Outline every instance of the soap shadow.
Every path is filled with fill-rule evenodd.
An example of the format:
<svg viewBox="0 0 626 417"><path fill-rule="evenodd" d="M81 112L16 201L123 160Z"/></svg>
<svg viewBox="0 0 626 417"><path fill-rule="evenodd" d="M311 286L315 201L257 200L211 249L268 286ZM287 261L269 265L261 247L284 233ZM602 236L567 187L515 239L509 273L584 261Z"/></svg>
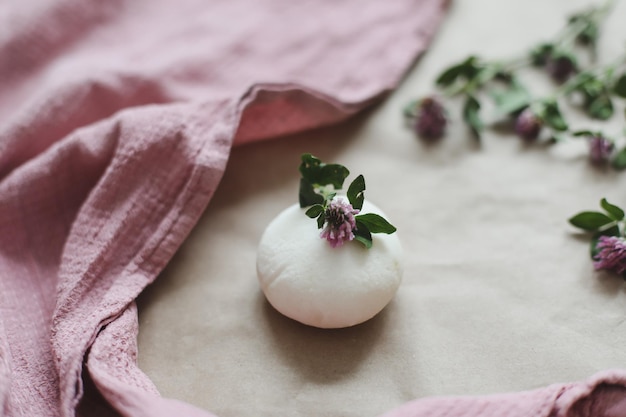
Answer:
<svg viewBox="0 0 626 417"><path fill-rule="evenodd" d="M275 310L259 290L257 302L259 312L264 323L267 327L272 347L280 358L284 361L305 380L322 384L334 382L349 378L363 365L385 338L385 331L388 327L390 311L393 306L393 301L376 316L364 323L343 329L321 329L305 325L284 316Z"/></svg>

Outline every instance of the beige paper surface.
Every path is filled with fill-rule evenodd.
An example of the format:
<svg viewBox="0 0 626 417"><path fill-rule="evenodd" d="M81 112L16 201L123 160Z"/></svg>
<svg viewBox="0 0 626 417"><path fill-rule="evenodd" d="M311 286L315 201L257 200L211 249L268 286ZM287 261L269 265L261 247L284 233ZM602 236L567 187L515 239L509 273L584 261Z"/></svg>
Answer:
<svg viewBox="0 0 626 417"><path fill-rule="evenodd" d="M584 1L523 1L457 0L432 47L395 93L379 106L341 126L234 149L224 178L205 215L161 277L140 297L139 363L165 396L187 401L222 416L375 416L410 399L434 395L481 394L532 389L556 382L583 379L602 369L626 366L626 285L621 278L594 272L588 253L588 239L569 226L565 219L584 209L596 209L601 198L626 206L626 174L594 168L587 162L584 143L549 148L541 145L525 146L513 135L495 132L486 133L481 147L472 142L454 109L447 139L435 146L426 146L404 128L400 110L408 101L431 91L432 81L441 69L473 52L487 58L508 57L557 32L568 13L589 4ZM328 162L340 162L367 179L367 198L381 207L398 229L406 254L404 280L395 299L377 318L355 328L328 331L306 327L281 316L267 304L257 284L255 268L256 247L266 224L283 209L297 201L299 154L309 151ZM606 63L621 53L626 35L620 17L626 15L626 5L618 4L601 41L600 55ZM623 127L623 109L621 105L611 125L617 135ZM547 82L530 73L531 84L540 91ZM574 124L586 127L584 117L571 114Z"/></svg>

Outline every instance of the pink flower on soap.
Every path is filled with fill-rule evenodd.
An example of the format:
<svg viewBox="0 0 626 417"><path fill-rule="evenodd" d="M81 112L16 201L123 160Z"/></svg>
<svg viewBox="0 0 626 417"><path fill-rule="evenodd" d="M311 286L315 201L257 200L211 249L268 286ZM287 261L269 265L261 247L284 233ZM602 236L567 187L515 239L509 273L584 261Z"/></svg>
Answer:
<svg viewBox="0 0 626 417"><path fill-rule="evenodd" d="M329 204L324 213L325 222L325 226L321 233L321 238L325 239L330 243L331 247L335 248L343 245L345 241L351 241L355 238L353 231L356 227L356 221L354 216L359 213L359 210L353 208L352 205L342 199L334 199Z"/></svg>
<svg viewBox="0 0 626 417"><path fill-rule="evenodd" d="M622 275L626 272L626 241L624 238L612 236L601 236L598 241L596 248L598 251L594 258L594 267L598 270L603 269L615 272L616 273Z"/></svg>

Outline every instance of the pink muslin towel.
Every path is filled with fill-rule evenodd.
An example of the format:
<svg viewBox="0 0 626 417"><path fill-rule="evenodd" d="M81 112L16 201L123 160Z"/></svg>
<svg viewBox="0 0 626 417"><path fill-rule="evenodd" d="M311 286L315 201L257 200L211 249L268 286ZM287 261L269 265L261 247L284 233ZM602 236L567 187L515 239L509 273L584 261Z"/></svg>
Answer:
<svg viewBox="0 0 626 417"><path fill-rule="evenodd" d="M337 122L358 111L395 86L412 61L427 47L447 8L446 0L300 0L107 0L8 0L0 4L0 409L5 416L211 416L207 412L178 401L162 398L136 364L137 311L133 300L159 274L199 218L219 183L232 146ZM493 397L428 399L410 403L385 416L625 416L625 373L611 370L578 384L556 385L532 392ZM85 390L87 380L96 390Z"/></svg>

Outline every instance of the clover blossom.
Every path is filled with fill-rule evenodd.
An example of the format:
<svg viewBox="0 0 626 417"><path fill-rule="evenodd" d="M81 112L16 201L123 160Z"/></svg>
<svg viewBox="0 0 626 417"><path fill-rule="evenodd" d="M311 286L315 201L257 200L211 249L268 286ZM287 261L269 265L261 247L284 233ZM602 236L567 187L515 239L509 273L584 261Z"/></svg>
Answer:
<svg viewBox="0 0 626 417"><path fill-rule="evenodd" d="M427 139L437 139L442 137L445 131L447 121L444 107L439 101L439 100L433 97L424 97L417 105L415 109L415 120L414 128L420 137Z"/></svg>
<svg viewBox="0 0 626 417"><path fill-rule="evenodd" d="M564 55L558 55L558 56L550 58L547 63L546 66L547 71L554 80L559 83L562 83L569 79L571 76L577 72L577 66L575 61L572 56Z"/></svg>
<svg viewBox="0 0 626 417"><path fill-rule="evenodd" d="M609 161L610 158L614 149L614 143L610 140L601 135L597 134L589 138L589 155L591 162L597 165L602 165Z"/></svg>
<svg viewBox="0 0 626 417"><path fill-rule="evenodd" d="M622 275L626 272L626 239L620 237L610 236L601 236L598 241L596 248L598 251L594 258L594 266L596 270L604 269L615 272Z"/></svg>
<svg viewBox="0 0 626 417"><path fill-rule="evenodd" d="M344 242L353 240L355 236L353 232L356 228L356 221L354 216L360 212L350 204L341 199L333 199L329 204L324 213L324 217L326 225L319 237L327 240L333 248L342 246Z"/></svg>
<svg viewBox="0 0 626 417"><path fill-rule="evenodd" d="M542 127L543 123L541 119L529 108L525 108L519 115L516 120L515 125L515 132L523 139L527 141L533 141L538 137Z"/></svg>

